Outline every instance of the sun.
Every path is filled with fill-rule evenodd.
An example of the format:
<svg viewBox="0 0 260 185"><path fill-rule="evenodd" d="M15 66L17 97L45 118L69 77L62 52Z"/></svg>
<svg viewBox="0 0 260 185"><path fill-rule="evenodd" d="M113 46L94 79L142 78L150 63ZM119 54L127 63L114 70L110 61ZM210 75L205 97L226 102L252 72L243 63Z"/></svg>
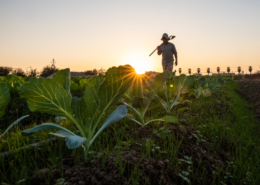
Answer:
<svg viewBox="0 0 260 185"><path fill-rule="evenodd" d="M150 60L149 56L147 56L143 54L137 53L132 53L134 54L130 54L126 57L125 58L126 60L124 61L128 63L126 64L130 64L135 70L137 74L143 74L147 71L151 71L153 66L153 64L152 60Z"/></svg>

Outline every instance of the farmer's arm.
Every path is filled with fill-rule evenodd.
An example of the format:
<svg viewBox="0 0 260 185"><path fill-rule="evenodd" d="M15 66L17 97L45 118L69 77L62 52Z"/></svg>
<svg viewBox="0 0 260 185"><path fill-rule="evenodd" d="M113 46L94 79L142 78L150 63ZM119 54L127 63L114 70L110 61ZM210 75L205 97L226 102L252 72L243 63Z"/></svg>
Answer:
<svg viewBox="0 0 260 185"><path fill-rule="evenodd" d="M161 55L162 51L161 53L161 50L159 45L157 48L157 54L160 55Z"/></svg>
<svg viewBox="0 0 260 185"><path fill-rule="evenodd" d="M177 67L178 63L178 60L177 53L174 54L175 58L175 64Z"/></svg>
<svg viewBox="0 0 260 185"><path fill-rule="evenodd" d="M176 49L174 43L172 49L173 54L175 57L175 64L177 67L178 63L177 50Z"/></svg>

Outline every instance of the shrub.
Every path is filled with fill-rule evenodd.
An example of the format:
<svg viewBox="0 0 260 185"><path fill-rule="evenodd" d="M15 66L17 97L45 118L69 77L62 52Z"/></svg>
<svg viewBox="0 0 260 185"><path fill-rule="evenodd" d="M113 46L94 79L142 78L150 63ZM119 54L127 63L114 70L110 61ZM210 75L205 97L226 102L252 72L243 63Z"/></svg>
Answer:
<svg viewBox="0 0 260 185"><path fill-rule="evenodd" d="M0 66L0 76L7 76L7 75L11 73L9 72L11 72L13 68L11 67L6 67Z"/></svg>
<svg viewBox="0 0 260 185"><path fill-rule="evenodd" d="M58 71L60 70L54 66L55 67L53 67L49 65L48 65L44 67L43 68L40 74L40 77L45 77L45 78Z"/></svg>

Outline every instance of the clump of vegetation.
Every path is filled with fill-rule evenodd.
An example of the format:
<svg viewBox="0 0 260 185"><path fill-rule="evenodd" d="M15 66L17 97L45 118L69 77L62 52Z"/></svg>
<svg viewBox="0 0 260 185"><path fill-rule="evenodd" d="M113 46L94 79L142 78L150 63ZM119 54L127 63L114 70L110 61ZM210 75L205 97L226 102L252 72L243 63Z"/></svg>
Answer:
<svg viewBox="0 0 260 185"><path fill-rule="evenodd" d="M84 150L85 161L87 159L87 155L90 147L98 135L107 127L126 116L127 112L126 106L122 105L117 108L107 119L99 130L96 129L100 124L101 119L106 111L117 101L132 84L135 76L132 74L134 70L131 66L121 66L117 68L114 67L108 70L106 80L101 76L95 77L88 81L82 98L72 97L70 93L70 73L69 69L58 71L52 79L37 79L35 78L21 88L21 97L26 99L29 107L31 111L37 111L50 114L61 117L64 117L72 122L79 129L81 136L79 136L63 127L53 123L45 123L23 132L23 133L28 134L38 131L49 129L59 129L60 131L51 134L60 137L64 137L67 145L69 149L73 149L82 146ZM76 116L76 119L73 115L73 112Z"/></svg>
<svg viewBox="0 0 260 185"><path fill-rule="evenodd" d="M0 78L4 96L4 100L13 99L12 90L18 90L16 97L21 96L31 111L57 116L55 120L49 120L39 125L35 123L22 127L10 125L10 129L0 140L0 151L11 151L8 158L4 160L0 157L0 177L2 181L11 184L35 184L39 183L52 184L88 184L95 183L104 184L108 182L115 184L205 184L259 184L259 163L260 159L259 124L250 104L236 93L237 84L228 78L220 77L175 75L175 73L166 72L148 80L143 76L135 74L130 66L110 67L105 76L97 75L93 77L84 77L70 78L70 73L68 69L58 71L52 79L19 77L12 75ZM21 146L48 139L53 136L65 138L65 143L62 139L50 144L35 145L20 151ZM8 107L11 102L3 101L1 110L6 113L3 107ZM37 131L42 131L35 134L31 134ZM0 119L5 118L6 114Z"/></svg>

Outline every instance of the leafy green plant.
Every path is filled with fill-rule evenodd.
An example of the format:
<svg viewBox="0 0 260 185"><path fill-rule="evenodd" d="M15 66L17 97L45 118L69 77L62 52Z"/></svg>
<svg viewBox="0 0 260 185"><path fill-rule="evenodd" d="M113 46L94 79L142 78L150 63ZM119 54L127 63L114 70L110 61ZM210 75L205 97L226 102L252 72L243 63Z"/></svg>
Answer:
<svg viewBox="0 0 260 185"><path fill-rule="evenodd" d="M126 103L124 103L127 107L129 109L133 111L137 117L137 119L135 119L133 114L127 114L127 118L135 122L143 127L152 122L161 121L166 122L177 123L178 121L176 117L170 116L166 116L159 119L154 119L147 121L145 119L145 115L148 110L150 105L155 98L154 98L169 76L169 72L167 71L163 73L156 76L153 81L147 82L147 86L144 85L142 77L138 78L135 82L134 86L133 95L138 95L133 97L133 101L132 105L130 105Z"/></svg>
<svg viewBox="0 0 260 185"><path fill-rule="evenodd" d="M87 155L90 147L100 133L106 128L115 122L125 117L127 113L127 109L125 105L120 105L106 120L100 128L100 122L112 105L115 104L131 85L135 78L135 73L133 68L127 64L126 66L112 67L107 71L105 80L99 76L95 76L88 81L86 85L83 98L71 97L70 88L70 84L71 82L69 69L61 70L55 74L55 76L51 79L36 79L30 80L30 83L21 87L21 97L26 99L29 108L32 112L37 111L63 117L75 124L80 133L81 137L67 129L57 124L51 123L45 123L28 130L21 132L24 134L30 134L34 132L49 129L59 129L59 131L51 134L56 136L65 138L66 144L69 149L73 149L82 146L84 150L84 158L87 159Z"/></svg>
<svg viewBox="0 0 260 185"><path fill-rule="evenodd" d="M210 83L210 78L203 77L201 76L203 75L199 74L198 78L195 78L194 76L194 83L190 90L189 91L189 96L193 96L197 99L201 98L200 97L200 96L207 97L211 95L211 93L210 86L213 90L213 88L217 87L217 83L216 85L212 80Z"/></svg>
<svg viewBox="0 0 260 185"><path fill-rule="evenodd" d="M20 87L25 84L28 83L29 83L29 77L24 77L14 75L16 74L11 74L13 75L10 75L3 77L0 78L0 82L6 83L7 86L9 90L11 97L16 97L20 96L18 94L20 91Z"/></svg>
<svg viewBox="0 0 260 185"><path fill-rule="evenodd" d="M166 113L169 114L171 113L171 109L175 106L181 103L189 102L190 104L190 101L186 100L182 100L184 99L180 97L181 94L185 94L188 93L188 90L191 85L193 85L194 81L194 78L191 76L187 76L183 74L178 77L174 78L175 76L175 72L174 72L168 80L162 87L155 97L159 102L161 106L165 109Z"/></svg>
<svg viewBox="0 0 260 185"><path fill-rule="evenodd" d="M0 83L0 118L4 115L5 111L5 108L8 104L10 100L10 95L9 90L6 84L7 83ZM25 115L27 116L24 116L18 119L10 125L2 135L0 135L1 138L8 130L9 130L15 125L21 121L23 119L29 116L30 115Z"/></svg>

